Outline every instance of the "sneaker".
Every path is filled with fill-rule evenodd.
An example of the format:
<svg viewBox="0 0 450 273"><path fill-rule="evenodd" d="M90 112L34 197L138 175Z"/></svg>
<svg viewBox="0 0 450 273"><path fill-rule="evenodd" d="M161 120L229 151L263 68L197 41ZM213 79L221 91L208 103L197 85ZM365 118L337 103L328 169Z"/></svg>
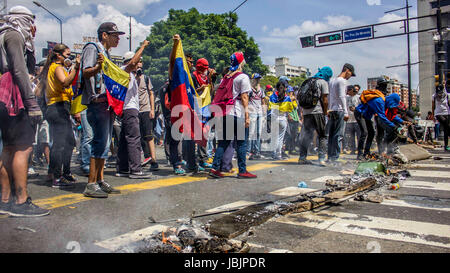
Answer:
<svg viewBox="0 0 450 273"><path fill-rule="evenodd" d="M308 160L304 159L299 159L298 162L299 165L312 165L312 162Z"/></svg>
<svg viewBox="0 0 450 273"><path fill-rule="evenodd" d="M129 177L130 173L128 172L123 172L120 171L116 172L115 176L118 177Z"/></svg>
<svg viewBox="0 0 450 273"><path fill-rule="evenodd" d="M175 175L182 176L186 175L186 171L182 168L180 167L176 167L174 171Z"/></svg>
<svg viewBox="0 0 450 273"><path fill-rule="evenodd" d="M239 173L237 177L240 179L256 179L257 177L256 175L252 174L247 171L246 173Z"/></svg>
<svg viewBox="0 0 450 273"><path fill-rule="evenodd" d="M108 194L102 190L98 184L96 183L88 183L86 186L85 190L82 194L86 197L99 198L107 198L108 196Z"/></svg>
<svg viewBox="0 0 450 273"><path fill-rule="evenodd" d="M32 203L32 201L30 197L28 197L26 201L22 204L18 204L12 203L10 207L9 214L10 216L17 217L36 217L45 216L51 213L50 212L50 211L39 207Z"/></svg>
<svg viewBox="0 0 450 273"><path fill-rule="evenodd" d="M219 178L224 178L224 175L219 171L217 171L213 169L211 169L209 173L209 177L210 175L211 177L221 179Z"/></svg>
<svg viewBox="0 0 450 273"><path fill-rule="evenodd" d="M208 164L212 164L214 159L215 158L209 157L211 158L208 158L207 162Z"/></svg>
<svg viewBox="0 0 450 273"><path fill-rule="evenodd" d="M65 174L64 173L63 178L67 180L68 182L73 183L77 182L77 180L72 173L68 173L70 174Z"/></svg>
<svg viewBox="0 0 450 273"><path fill-rule="evenodd" d="M319 165L325 167L327 166L327 164L325 160L319 160Z"/></svg>
<svg viewBox="0 0 450 273"><path fill-rule="evenodd" d="M13 202L12 203L12 198L10 198L10 200L6 203L5 203L1 201L0 202L0 214L9 214L10 209Z"/></svg>
<svg viewBox="0 0 450 273"><path fill-rule="evenodd" d="M28 170L28 178L35 178L39 176L39 173L35 172L35 171L31 166Z"/></svg>
<svg viewBox="0 0 450 273"><path fill-rule="evenodd" d="M152 162L150 166L150 171L156 171L160 170L159 167L158 163L156 162Z"/></svg>
<svg viewBox="0 0 450 273"><path fill-rule="evenodd" d="M145 158L141 164L142 167L146 166L147 164L151 162L152 158L150 157L146 158Z"/></svg>
<svg viewBox="0 0 450 273"><path fill-rule="evenodd" d="M111 185L104 181L103 181L98 182L98 183L102 191L108 194L120 194L121 192L121 191L112 187Z"/></svg>
<svg viewBox="0 0 450 273"><path fill-rule="evenodd" d="M60 179L54 179L52 183L52 187L55 188L61 189L65 188L69 188L74 186L73 183L69 182L68 180L63 177L58 178Z"/></svg>
<svg viewBox="0 0 450 273"><path fill-rule="evenodd" d="M200 162L200 166L204 168L205 169L211 169L212 168L212 164L205 162L201 163Z"/></svg>
<svg viewBox="0 0 450 273"><path fill-rule="evenodd" d="M134 173L130 173L128 177L130 178L128 179L148 179L152 177L152 175L141 171L141 172Z"/></svg>

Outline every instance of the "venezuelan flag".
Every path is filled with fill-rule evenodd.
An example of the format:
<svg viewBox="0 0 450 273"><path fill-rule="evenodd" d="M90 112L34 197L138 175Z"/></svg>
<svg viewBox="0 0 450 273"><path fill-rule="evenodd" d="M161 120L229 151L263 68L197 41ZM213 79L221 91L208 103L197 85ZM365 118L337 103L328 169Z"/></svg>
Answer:
<svg viewBox="0 0 450 273"><path fill-rule="evenodd" d="M280 113L281 112L285 112L289 113L293 111L294 109L294 104L289 96L285 96L284 99L280 100L278 96L278 92L274 92L270 97L269 102L269 109L278 109Z"/></svg>
<svg viewBox="0 0 450 273"><path fill-rule="evenodd" d="M103 79L106 89L108 103L114 111L117 116L122 116L124 103L128 88L130 80L130 75L126 72L116 65L105 56L104 57L104 61L102 65L103 75Z"/></svg>
<svg viewBox="0 0 450 273"><path fill-rule="evenodd" d="M78 80L80 76L80 73L78 72L73 82L72 83L73 97L71 105L71 114L73 115L81 112L88 108L87 107L86 105L81 104L82 96L82 90L78 87L80 87L80 83Z"/></svg>
<svg viewBox="0 0 450 273"><path fill-rule="evenodd" d="M174 107L181 105L184 106L186 110L180 113L178 117L171 116L172 125L180 119L184 119L180 128L180 133L196 142L205 148L207 142L206 135L207 127L203 125L202 121L199 117L201 114L201 110L198 99L185 57L181 41L177 41L174 45L171 56L169 69L170 85L171 99L170 106L171 112Z"/></svg>

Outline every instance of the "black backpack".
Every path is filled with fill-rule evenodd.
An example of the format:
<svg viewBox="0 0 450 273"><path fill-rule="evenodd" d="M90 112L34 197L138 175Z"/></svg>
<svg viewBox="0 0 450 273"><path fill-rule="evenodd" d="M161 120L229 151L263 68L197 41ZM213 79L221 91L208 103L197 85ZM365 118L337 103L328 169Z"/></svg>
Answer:
<svg viewBox="0 0 450 273"><path fill-rule="evenodd" d="M316 83L317 83L318 78L307 78L309 79L305 80L301 86L297 96L297 99L299 106L305 109L311 109L315 107L320 100L321 94L318 87Z"/></svg>

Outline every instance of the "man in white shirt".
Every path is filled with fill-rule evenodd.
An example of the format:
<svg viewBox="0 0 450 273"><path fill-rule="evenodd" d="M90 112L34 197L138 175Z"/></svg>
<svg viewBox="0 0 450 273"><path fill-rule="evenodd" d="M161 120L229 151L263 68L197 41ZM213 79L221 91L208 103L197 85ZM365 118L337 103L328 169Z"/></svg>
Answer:
<svg viewBox="0 0 450 273"><path fill-rule="evenodd" d="M353 65L346 63L343 67L341 74L330 82L330 92L328 116L329 120L329 127L328 150L328 161L334 162L339 159L344 132L344 122L348 120L349 116L346 99L346 95L347 81L352 77L356 76Z"/></svg>
<svg viewBox="0 0 450 273"><path fill-rule="evenodd" d="M130 74L130 81L124 103L122 121L122 128L119 141L117 159L117 171L116 176L121 177L128 177L131 179L147 179L151 177L149 174L142 172L141 159L141 141L139 121L139 89L135 74L138 63L146 46L150 43L146 39L143 44L136 54L133 52L127 52L124 56L124 66L121 68Z"/></svg>

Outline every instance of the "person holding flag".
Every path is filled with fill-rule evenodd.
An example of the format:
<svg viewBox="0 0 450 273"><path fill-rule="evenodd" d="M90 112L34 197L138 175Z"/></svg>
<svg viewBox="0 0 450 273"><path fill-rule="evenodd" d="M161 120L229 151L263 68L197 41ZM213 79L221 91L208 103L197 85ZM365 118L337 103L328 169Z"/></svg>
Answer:
<svg viewBox="0 0 450 273"><path fill-rule="evenodd" d="M93 137L92 141L88 183L83 194L87 197L100 198L107 198L109 193L120 193L120 191L115 189L104 181L104 167L110 145L113 123L113 112L109 110L109 104L106 85L104 77L102 77L106 59L105 56L109 58L109 49L117 47L120 39L119 36L125 33L118 30L117 26L111 22L101 23L97 31L99 43L89 43L83 48L81 66L82 64L82 104L87 105L87 119L93 131ZM127 84L126 89L116 88L124 93L122 99L126 93ZM108 67L111 67L112 62L108 62ZM129 78L125 79L121 78L125 81L129 81ZM127 74L119 68L118 69Z"/></svg>
<svg viewBox="0 0 450 273"><path fill-rule="evenodd" d="M124 101L122 119L122 125L118 147L117 162L117 171L116 176L127 176L131 179L146 179L152 177L149 174L142 172L141 159L141 139L139 121L139 89L135 74L144 49L149 45L149 41L144 40L140 49L136 53L132 52L125 53L124 58L124 64L121 68L130 75L130 81Z"/></svg>

